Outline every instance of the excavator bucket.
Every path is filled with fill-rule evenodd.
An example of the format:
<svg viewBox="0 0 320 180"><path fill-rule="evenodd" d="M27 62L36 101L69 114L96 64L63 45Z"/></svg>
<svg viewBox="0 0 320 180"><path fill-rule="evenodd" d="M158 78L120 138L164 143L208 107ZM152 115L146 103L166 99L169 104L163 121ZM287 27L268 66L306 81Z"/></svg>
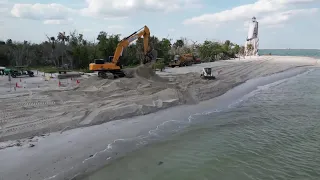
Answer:
<svg viewBox="0 0 320 180"><path fill-rule="evenodd" d="M154 50L149 51L145 56L143 62L143 64L149 64L153 63L152 64L156 61L157 57L157 51L153 49Z"/></svg>

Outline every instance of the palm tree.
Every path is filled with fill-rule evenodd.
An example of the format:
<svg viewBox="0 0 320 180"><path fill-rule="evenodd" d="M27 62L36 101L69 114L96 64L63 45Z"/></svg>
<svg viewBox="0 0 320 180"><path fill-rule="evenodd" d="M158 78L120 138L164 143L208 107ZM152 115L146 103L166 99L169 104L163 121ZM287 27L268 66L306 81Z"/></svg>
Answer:
<svg viewBox="0 0 320 180"><path fill-rule="evenodd" d="M63 33L61 32L59 32L57 38L58 40L63 42L64 43L69 41L70 36L66 36L64 31Z"/></svg>
<svg viewBox="0 0 320 180"><path fill-rule="evenodd" d="M56 40L55 37L50 37L46 35L48 39L48 40L51 44L51 64L53 62L56 67L56 62L54 59L53 61L54 57L54 51L56 46L55 45Z"/></svg>
<svg viewBox="0 0 320 180"><path fill-rule="evenodd" d="M58 41L62 42L62 43L64 47L63 51L62 52L62 64L64 64L64 62L63 58L66 53L65 43L68 42L69 42L70 36L66 36L65 32L61 33L63 32L59 32L57 38Z"/></svg>

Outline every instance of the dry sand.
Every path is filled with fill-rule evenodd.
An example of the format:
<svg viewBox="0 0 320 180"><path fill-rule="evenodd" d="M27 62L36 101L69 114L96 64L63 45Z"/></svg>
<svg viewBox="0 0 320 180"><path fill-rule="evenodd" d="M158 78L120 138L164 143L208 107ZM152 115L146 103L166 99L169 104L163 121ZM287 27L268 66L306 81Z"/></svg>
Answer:
<svg viewBox="0 0 320 180"><path fill-rule="evenodd" d="M62 87L57 87L58 81L57 79L46 81L39 77L35 77L33 80L25 79L30 82L25 84L26 88L21 88L13 93L8 93L8 83L5 78L1 78L0 91L0 141L12 140L42 135L52 132L59 131L63 132L69 129L80 127L93 125L124 118L148 114L166 108L183 104L194 104L200 101L207 100L221 95L230 89L252 78L264 76L294 68L304 66L313 66L317 64L317 60L305 57L285 57L269 56L267 57L254 57L238 60L239 59L199 64L188 67L176 68L169 68L162 72L156 74L148 68L140 67L136 70L131 70L136 76L132 78L122 78L113 80L101 79L95 76L89 77L84 77L80 79L80 84L76 84L74 80L64 80ZM203 67L212 67L217 74L217 80L204 80L200 79L200 72Z"/></svg>

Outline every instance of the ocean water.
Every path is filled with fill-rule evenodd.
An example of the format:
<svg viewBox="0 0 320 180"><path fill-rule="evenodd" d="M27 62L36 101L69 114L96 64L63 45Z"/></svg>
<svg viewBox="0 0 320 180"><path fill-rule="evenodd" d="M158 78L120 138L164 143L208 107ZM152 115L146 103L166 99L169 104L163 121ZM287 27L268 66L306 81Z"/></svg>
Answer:
<svg viewBox="0 0 320 180"><path fill-rule="evenodd" d="M320 57L320 50L314 49L260 49L259 51L259 55L269 55L271 53L272 55L283 56L301 56L316 57Z"/></svg>
<svg viewBox="0 0 320 180"><path fill-rule="evenodd" d="M221 112L200 115L193 119L194 123L179 133L162 142L149 145L131 153L111 163L85 178L85 180L98 180L102 179L115 180L171 180L175 179L194 180L204 180L221 179L225 180L272 179L316 179L320 179L320 77L320 69L312 69L312 70L285 80L280 81L256 90L250 97L233 107Z"/></svg>

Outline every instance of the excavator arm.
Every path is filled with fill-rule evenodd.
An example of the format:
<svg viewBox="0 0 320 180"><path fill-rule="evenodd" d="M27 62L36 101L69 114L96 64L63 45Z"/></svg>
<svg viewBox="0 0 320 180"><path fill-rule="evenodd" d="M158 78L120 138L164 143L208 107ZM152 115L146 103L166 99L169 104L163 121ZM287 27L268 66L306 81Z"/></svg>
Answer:
<svg viewBox="0 0 320 180"><path fill-rule="evenodd" d="M150 31L148 27L146 26L144 26L144 27L133 33L127 37L126 37L119 42L115 51L112 62L113 63L117 65L119 64L119 59L123 52L124 48L128 47L130 44L132 42L136 40L140 37L143 37L144 47L144 55L146 56L148 52L149 43L150 35Z"/></svg>
<svg viewBox="0 0 320 180"><path fill-rule="evenodd" d="M143 37L144 49L144 54L145 58L143 63L145 64L145 63L150 61L154 58L150 52L149 54L149 47L150 31L148 27L144 25L144 27L133 33L129 36L121 40L118 44L114 53L114 56L110 56L108 62L104 60L95 60L95 62L89 64L89 69L93 71L98 71L98 76L104 78L111 78L128 76L121 70L122 68L120 58L122 55L124 48L128 47L131 43L141 37Z"/></svg>

